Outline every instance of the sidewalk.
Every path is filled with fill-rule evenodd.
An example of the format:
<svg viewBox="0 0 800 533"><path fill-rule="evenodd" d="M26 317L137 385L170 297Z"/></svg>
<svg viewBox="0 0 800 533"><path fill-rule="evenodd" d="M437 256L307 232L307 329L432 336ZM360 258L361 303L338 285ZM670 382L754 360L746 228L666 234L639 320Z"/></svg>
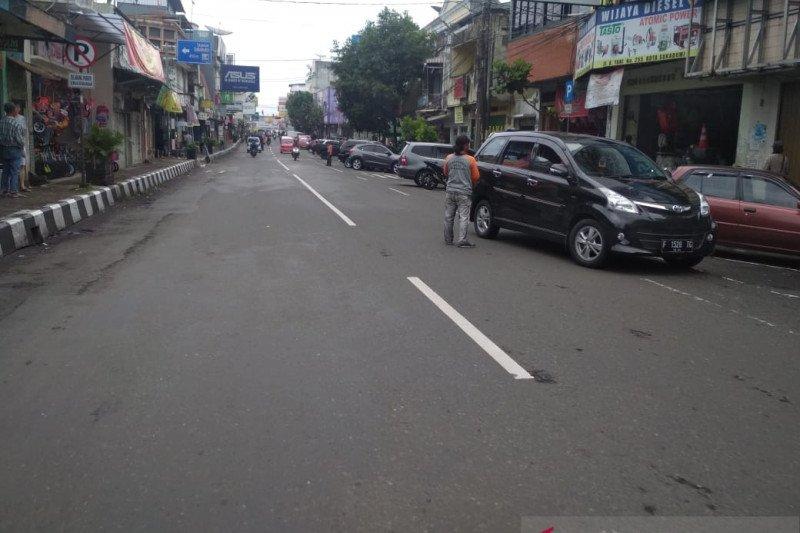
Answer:
<svg viewBox="0 0 800 533"><path fill-rule="evenodd" d="M119 171L115 175L115 184L111 186L94 186L84 189L77 189L79 177L37 188L28 197L16 199L0 198L0 257L24 247L44 242L48 237L79 221L111 208L120 201L158 187L162 183L189 172L203 164L202 160L190 160L169 158ZM236 149L239 144L235 144L210 156L212 162Z"/></svg>
<svg viewBox="0 0 800 533"><path fill-rule="evenodd" d="M96 187L90 187L82 190L78 188L82 177L77 172L75 176L59 179L48 183L42 186L32 186L29 192L23 193L25 197L18 198L0 197L0 219L22 210L37 209L47 204L55 203L65 198L81 193L91 192ZM135 176L150 173L169 167L187 160L176 158L161 158L154 162L142 164L120 170L114 174L116 184Z"/></svg>

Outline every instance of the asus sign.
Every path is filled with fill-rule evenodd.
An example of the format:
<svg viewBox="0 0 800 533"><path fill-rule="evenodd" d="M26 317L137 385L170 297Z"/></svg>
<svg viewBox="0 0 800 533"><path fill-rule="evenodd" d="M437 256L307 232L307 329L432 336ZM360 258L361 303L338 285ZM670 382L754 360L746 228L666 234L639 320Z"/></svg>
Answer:
<svg viewBox="0 0 800 533"><path fill-rule="evenodd" d="M259 67L255 66L243 66L222 64L220 72L220 91L243 92L259 92L260 88L259 73Z"/></svg>

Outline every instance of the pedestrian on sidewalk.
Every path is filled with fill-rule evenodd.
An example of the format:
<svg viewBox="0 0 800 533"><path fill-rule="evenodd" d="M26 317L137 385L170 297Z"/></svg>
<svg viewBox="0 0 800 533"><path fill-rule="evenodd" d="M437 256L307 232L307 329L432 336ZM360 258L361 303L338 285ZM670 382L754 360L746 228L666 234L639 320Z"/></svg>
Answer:
<svg viewBox="0 0 800 533"><path fill-rule="evenodd" d="M467 136L462 135L457 138L454 145L454 153L445 158L444 173L447 178L445 198L445 225L444 232L445 244L450 245L454 244L454 223L456 214L458 214L459 231L458 240L455 244L460 248L474 248L474 244L467 240L467 230L471 205L472 188L479 178L479 170L475 158L469 154L470 140Z"/></svg>
<svg viewBox="0 0 800 533"><path fill-rule="evenodd" d="M25 138L25 131L17 120L17 106L12 103L5 103L3 109L5 114L0 121L0 157L3 163L2 183L0 181L0 195L8 195L14 198L19 198L19 176L20 166L24 154Z"/></svg>
<svg viewBox="0 0 800 533"><path fill-rule="evenodd" d="M787 178L789 174L789 161L787 156L783 152L783 145L782 141L776 141L773 145L773 152L767 159L764 168L764 170L774 173L784 178Z"/></svg>
<svg viewBox="0 0 800 533"><path fill-rule="evenodd" d="M328 143L327 148L327 166L331 166L333 154L333 143Z"/></svg>
<svg viewBox="0 0 800 533"><path fill-rule="evenodd" d="M23 155L20 166L19 181L19 190L22 192L29 192L28 180L29 158L27 126L27 121L24 115L23 115L21 107L17 104L16 108L17 110L17 114L16 119L23 129L25 140L25 144L23 147Z"/></svg>

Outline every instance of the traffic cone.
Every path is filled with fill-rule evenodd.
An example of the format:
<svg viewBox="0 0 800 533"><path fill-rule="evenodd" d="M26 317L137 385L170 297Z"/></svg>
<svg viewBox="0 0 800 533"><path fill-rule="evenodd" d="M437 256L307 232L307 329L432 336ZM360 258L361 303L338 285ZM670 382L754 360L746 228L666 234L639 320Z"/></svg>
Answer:
<svg viewBox="0 0 800 533"><path fill-rule="evenodd" d="M706 127L705 123L703 123L701 128L700 139L699 137L698 148L705 150L709 148L709 144Z"/></svg>

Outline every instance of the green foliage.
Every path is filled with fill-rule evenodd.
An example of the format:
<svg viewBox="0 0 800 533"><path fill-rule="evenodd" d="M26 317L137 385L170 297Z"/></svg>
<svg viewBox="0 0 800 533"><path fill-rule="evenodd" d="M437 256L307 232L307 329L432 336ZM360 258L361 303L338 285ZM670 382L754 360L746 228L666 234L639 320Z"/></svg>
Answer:
<svg viewBox="0 0 800 533"><path fill-rule="evenodd" d="M104 160L108 158L114 150L120 146L124 140L124 135L118 131L93 125L89 134L83 140L83 145L87 158L94 160Z"/></svg>
<svg viewBox="0 0 800 533"><path fill-rule="evenodd" d="M497 94L507 93L512 94L516 93L523 94L527 85L532 65L521 59L517 59L513 63L509 64L504 61L495 61L493 64L494 89Z"/></svg>
<svg viewBox="0 0 800 533"><path fill-rule="evenodd" d="M404 116L400 122L400 130L402 138L406 141L430 142L434 142L438 140L438 134L435 128L422 118L415 118L408 116Z"/></svg>
<svg viewBox="0 0 800 533"><path fill-rule="evenodd" d="M332 67L338 79L335 84L339 106L355 130L386 133L389 124L395 123L409 102L415 102L420 85L420 78L425 60L433 54L434 50L432 35L418 27L407 13L401 14L386 7L379 15L377 21L368 21L355 41L351 37L342 45L334 44L334 52L337 58Z"/></svg>
<svg viewBox="0 0 800 533"><path fill-rule="evenodd" d="M290 94L287 99L286 108L289 120L295 129L307 134L317 134L321 133L323 124L323 111L320 105L315 101L313 96L310 92L304 91L298 91Z"/></svg>

